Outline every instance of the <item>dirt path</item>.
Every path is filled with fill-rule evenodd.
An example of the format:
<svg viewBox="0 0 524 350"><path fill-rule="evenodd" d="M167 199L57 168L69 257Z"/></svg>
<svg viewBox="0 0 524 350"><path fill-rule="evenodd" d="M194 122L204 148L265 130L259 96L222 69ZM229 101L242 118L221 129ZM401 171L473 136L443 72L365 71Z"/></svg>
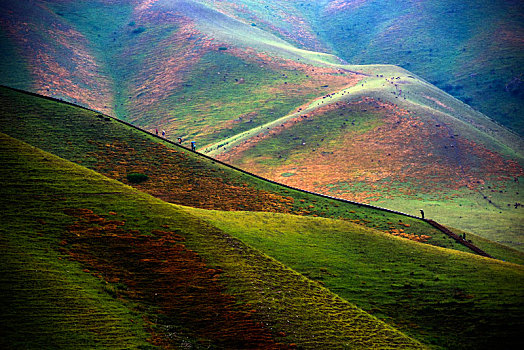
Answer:
<svg viewBox="0 0 524 350"><path fill-rule="evenodd" d="M456 234L452 232L447 228L440 224L430 219L428 219L424 220L447 235L452 238L457 242L467 247L476 253L482 256L486 257L493 258L493 257L482 250L470 242L469 242Z"/></svg>

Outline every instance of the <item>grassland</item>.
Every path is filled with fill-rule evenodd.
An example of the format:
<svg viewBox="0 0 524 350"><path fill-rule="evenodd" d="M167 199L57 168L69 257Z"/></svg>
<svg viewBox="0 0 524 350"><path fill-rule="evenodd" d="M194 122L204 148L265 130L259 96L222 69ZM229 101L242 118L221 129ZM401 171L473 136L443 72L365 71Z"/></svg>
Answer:
<svg viewBox="0 0 524 350"><path fill-rule="evenodd" d="M2 202L4 217L2 224L2 245L7 251L2 256L2 307L5 311L0 318L4 344L31 347L148 347L153 345L166 348L184 346L230 348L336 348L349 347L372 348L423 348L421 345L308 279L198 218L148 195L6 136L2 134Z"/></svg>
<svg viewBox="0 0 524 350"><path fill-rule="evenodd" d="M213 156L223 154L225 160L281 182L315 191L359 201L367 201L416 214L422 205L432 211L431 217L450 225L472 231L520 249L522 245L521 207L512 207L521 202L520 189L510 191L512 178L520 178L522 165L522 139L408 71L389 65L348 65L326 52L335 51L355 56L361 44L388 30L380 47L371 44L368 54L399 55L391 33L396 33L404 46L415 45L405 26L389 27L390 23L410 24L414 19L411 4L404 3L361 24L361 17L379 13L380 1L366 1L355 7L334 2L327 5L298 1L288 2L277 11L274 4L262 5L259 1L158 3L151 4L97 1L49 2L37 7L22 1L6 7L4 33L10 38L4 45L8 54L23 53L30 71L25 73L20 59L7 60L6 77L40 92L81 103L132 122L148 130L166 130L168 138L196 142L199 149ZM508 44L506 51L493 46L488 51L492 58L502 51L507 59L491 61L503 65L489 72L483 70L492 66L485 61L468 64L477 57L481 46L475 37L461 50L476 28L480 18L498 18L506 5L483 3L471 9L461 5L448 15L453 18L472 10L465 32L454 32L460 21L444 29L433 26L427 37L441 38L444 34L454 44L428 53L436 58L420 71L421 75L468 103L470 91L475 90L475 101L493 100L503 113L519 115L514 103L519 97L518 73L514 78L512 101L501 106L499 101L508 101L502 82L515 56L513 34L518 26L512 18L495 39ZM384 120L390 111L370 119L370 132L348 122L365 117L357 110L341 116L334 110L324 113L322 108L331 102L352 103L363 98L371 98L392 104L408 112L399 128L390 121L384 133ZM418 14L434 25L434 18L445 15L448 8L431 1L424 4ZM436 81L426 72L443 57L453 57L449 67L464 67L450 73L444 65L432 71L444 81ZM356 37L353 45L339 46L338 38L371 26L373 30ZM476 189L472 191L449 189L453 182ZM493 34L493 27L485 27L478 35L484 38ZM412 179L397 179L398 169L404 174L415 174ZM298 123L279 135L279 129L291 122ZM422 134L414 133L420 121L426 124ZM120 164L118 176L122 179L127 165ZM437 198L427 198L436 186L439 191ZM482 182L489 183L490 191L481 191ZM307 113L320 118L305 120L302 116ZM126 145L118 144L113 151L121 152ZM356 134L360 143L347 144ZM76 54L65 59L65 49ZM407 134L419 139L408 143ZM329 17L314 18L315 13L322 13ZM400 54L415 56L421 52L417 51ZM461 202L449 200L457 196L465 199ZM393 162L386 154L399 155ZM421 137L431 137L430 142L424 143ZM400 159L407 152L411 154L410 158ZM486 170L492 163L496 171ZM317 27L319 18L326 22Z"/></svg>
<svg viewBox="0 0 524 350"><path fill-rule="evenodd" d="M42 266L56 266L48 260L67 259L66 271L74 271L75 278L62 286L86 285L86 294L77 295L66 289L60 293L83 300L84 309L72 308L61 311L66 318L77 314L82 331L77 344L91 344L97 339L89 325L90 318L82 311L92 303L91 295L102 294L105 301L98 306L111 308L114 321L113 338L103 335L100 342L124 342L141 345L193 344L204 346L215 344L291 344L311 348L349 344L366 348L386 344L410 348L418 345L381 323L383 337L365 327L375 327L376 320L349 304L349 300L422 342L444 348L462 338L436 332L432 307L447 311L448 325L457 320L476 320L489 311L489 328L501 312L500 304L510 305L510 320L521 311L514 285L521 283L521 267L483 259L456 250L467 250L421 220L284 188L235 171L187 150L93 112L1 88L2 114L0 127L2 131L126 183L129 172L148 174L148 181L133 186L170 202L211 209L263 211L267 213L206 212L184 207L172 207L161 201L7 137L3 135L3 170L10 186L3 187L7 217L2 235L5 247L10 249L3 274L22 281L27 279L40 283L44 276L18 272L16 262L22 252L34 252ZM56 299L35 302L22 288L20 297L6 298L6 305L29 305L35 313L34 326L43 327L51 315L44 310ZM475 284L468 280L461 271L478 268L478 261L485 267L479 269L500 282L499 301L490 303L492 284L481 287L484 276L474 273ZM522 262L522 254L483 240L483 249L507 261ZM503 330L496 328L482 339L489 344L502 335L512 340L513 325ZM426 237L429 244L456 249L455 253L392 236ZM10 331L8 342L16 342L31 331L32 323L24 323L28 327L18 333ZM53 338L46 327L33 343L47 345ZM463 339L472 339L484 326L464 330ZM64 321L58 344L74 327ZM362 321L363 328L357 331L348 325L355 317ZM63 276L64 270L56 267L56 279L69 281ZM4 325L18 319L11 314L5 314ZM269 212L295 213L302 216L280 216ZM305 216L322 216L344 219L335 221ZM130 322L135 329L122 338ZM271 239L281 235L287 239L283 243ZM396 254L409 263L396 263ZM421 311L420 302L432 305ZM373 292L365 288L370 284L376 286ZM350 265L341 255L352 257ZM299 246L305 255L299 255L295 248ZM370 302L372 296L377 298L376 305ZM248 335L239 339L238 332ZM510 276L503 282L502 274Z"/></svg>
<svg viewBox="0 0 524 350"><path fill-rule="evenodd" d="M439 348L467 349L518 348L522 308L522 295L516 292L524 281L524 271L520 266L478 257L469 254L408 241L343 221L318 218L304 218L272 213L228 212L210 211L186 208L190 212L205 218L212 224L280 261L306 276L319 282L327 288L423 342Z"/></svg>

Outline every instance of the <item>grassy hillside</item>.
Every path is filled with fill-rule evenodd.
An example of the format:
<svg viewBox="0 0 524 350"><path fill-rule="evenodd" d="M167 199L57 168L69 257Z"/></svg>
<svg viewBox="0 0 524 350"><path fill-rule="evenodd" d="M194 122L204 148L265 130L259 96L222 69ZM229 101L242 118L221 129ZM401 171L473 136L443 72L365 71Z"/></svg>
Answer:
<svg viewBox="0 0 524 350"><path fill-rule="evenodd" d="M60 156L88 167L117 180L130 184L141 190L172 203L209 209L265 211L279 212L347 219L388 232L401 231L413 239L420 239L420 235L431 236L427 240L431 244L468 251L469 249L457 243L425 222L415 218L305 193L270 183L221 165L187 150L165 142L162 139L89 111L2 88L1 95L3 116L0 120L0 131ZM146 175L148 180L139 183L127 176L136 173Z"/></svg>
<svg viewBox="0 0 524 350"><path fill-rule="evenodd" d="M216 228L173 206L74 164L70 163L2 134L0 139L2 163L2 210L3 214L1 242L3 249L1 271L1 295L3 312L0 318L3 347L142 347L250 348L338 348L347 347L374 348L422 348L421 345L311 281Z"/></svg>
<svg viewBox="0 0 524 350"><path fill-rule="evenodd" d="M171 139L181 138L197 141L199 147L265 123L302 105L312 98L331 90L354 84L361 78L351 73L332 68L315 70L315 65L326 62L340 62L335 56L298 49L274 35L242 22L199 2L176 2L154 1L150 3L122 1L79 1L71 2L45 1L29 11L24 10L31 5L23 1L12 8L5 3L4 23L11 40L24 54L25 59L33 69L38 69L29 80L18 78L41 94L62 98L111 114L150 130L165 129ZM76 42L65 47L79 53L84 63L73 57L69 62L62 62L68 56L59 45L74 38ZM6 84L18 79L6 68ZM24 31L12 32L26 22L35 23ZM63 76L59 82L57 75Z"/></svg>
<svg viewBox="0 0 524 350"><path fill-rule="evenodd" d="M522 250L522 208L517 204L522 202L522 141L520 137L497 125L481 114L421 79L393 66L367 66L360 69L369 75L356 85L317 99L299 111L221 141L203 151L225 161L263 176L294 186L353 200L375 203L415 214L422 208L430 216L449 225L478 233Z"/></svg>
<svg viewBox="0 0 524 350"><path fill-rule="evenodd" d="M490 40L470 39L479 49L462 51L463 42L477 32L490 37L495 27L476 28L481 18L500 18L504 12L519 13L517 5L480 3L473 7L440 5L433 1L400 4L384 1L341 2L337 1L309 2L300 0L267 4L259 1L110 1L67 1L39 1L35 7L23 0L14 4L3 3L2 28L9 41L3 53L10 55L23 52L29 75L5 65L6 84L16 81L39 92L83 104L129 121L147 130L165 130L171 140L196 141L197 147L211 155L226 153L223 159L273 179L323 193L364 201L378 201L380 205L417 214L422 207L434 218L459 228L469 230L520 249L522 237L520 184L511 182L522 173L522 139L412 73L391 65L346 65L329 51L353 56L369 47L365 54L397 55L396 39L419 47L408 38L450 39L434 61L422 60L427 66L418 74L469 103L461 94L464 84L436 82L431 73L447 81L460 58L463 66L457 74L474 74L483 101L496 100L496 110L514 109L513 115L518 115L519 81L517 72L510 85L513 103L500 94L509 94L498 88L489 88L488 76L506 74L521 53L512 53L519 44L502 44L493 53L504 52L508 60L478 61L480 46ZM376 101L365 107L345 106L341 111L328 102L353 102L371 98ZM512 14L505 30L496 32L509 41L519 31ZM454 21L447 31L434 25L439 17ZM377 100L381 109L372 116L361 115L358 109L374 110ZM433 66L444 57L455 58L452 63ZM3 62L17 62L15 68L25 65L6 56ZM316 118L305 123L302 117L307 113ZM464 17L470 20L459 32ZM359 28L373 28L360 34ZM268 132L272 136L258 142ZM246 141L240 149L231 149ZM351 63L376 62L355 60Z"/></svg>
<svg viewBox="0 0 524 350"><path fill-rule="evenodd" d="M2 104L0 127L1 131L97 171L149 193L168 202L208 209L265 211L334 218L349 220L393 234L400 234L412 240L426 241L430 244L466 251L470 251L427 223L416 218L314 195L279 186L221 165L187 150L165 142L161 139L92 112L7 89L2 87L0 97ZM132 174L146 175L146 181L136 183ZM495 244L498 258L507 259Z"/></svg>
<svg viewBox="0 0 524 350"><path fill-rule="evenodd" d="M520 266L475 256L469 254L408 241L348 222L318 218L305 218L273 213L223 212L186 208L191 213L204 217L214 225L320 283L337 294L425 343L448 349L491 349L496 348L515 349L519 347L523 307L521 289L524 278L524 271Z"/></svg>
<svg viewBox="0 0 524 350"><path fill-rule="evenodd" d="M521 297L516 292L522 280L522 269L514 265L477 258L473 255L427 247L346 222L263 213L210 212L172 206L6 136L2 136L2 159L5 184L2 188L3 208L2 243L8 253L4 255L2 297L5 310L30 309L32 318L9 312L3 314L2 327L7 330L6 344L26 341L25 346L110 346L114 344L144 345L148 342L163 347L173 344L180 346L271 346L285 347L285 343L305 348L334 347L350 344L364 348L390 346L416 348L416 343L351 306L344 299L352 300L388 322L395 324L423 342L437 346L464 344L487 324L491 331L483 334L483 344L490 344L500 337L511 347L518 316L522 310ZM16 93L22 102L24 97L47 106L57 122L63 117L74 140L81 135L73 128L74 112L86 120L88 125L101 120L94 113ZM478 327L469 328L458 338L435 331L433 307L448 310L446 319L450 324L458 318L465 322L487 317ZM27 294L27 280L36 285L48 284L42 290L57 290L59 297L78 299L79 304L61 303L45 294L39 300ZM110 141L110 129L122 136L133 132L112 121L104 121L95 128ZM254 249L260 249L334 291L342 300ZM505 327L492 326L500 314L499 301L504 303ZM100 333L97 327L107 315L114 325ZM407 311L419 308L422 301L427 307L427 318ZM379 267L389 278L375 277ZM19 265L28 261L37 271ZM19 324L17 331L7 328L7 324ZM9 281L23 283L18 291ZM464 270L477 272L472 276L459 273ZM46 109L40 108L37 115L44 118ZM497 292L497 302L493 302L492 286ZM415 226L417 221L406 218L404 222ZM355 330L355 316L362 327ZM3 120L8 119L4 103ZM95 301L99 314L93 313ZM74 314L76 323L68 322ZM514 253L513 259L523 259Z"/></svg>
<svg viewBox="0 0 524 350"><path fill-rule="evenodd" d="M8 45L8 50L1 50L2 60L12 64L2 64L2 74L1 83L16 87L30 87L32 91L45 95L52 96L107 112L112 111L113 97L113 85L106 66L98 58L99 52L90 40L71 23L64 21L60 12L53 12L46 1L31 2L27 1L1 1L0 6L0 27L2 31L9 39L4 45ZM12 57L12 53L18 53Z"/></svg>
<svg viewBox="0 0 524 350"><path fill-rule="evenodd" d="M353 64L392 64L400 66L422 76L447 92L522 135L523 125L519 117L522 113L522 64L524 60L522 42L524 8L520 2L493 1L479 1L474 4L462 3L453 0L441 1L407 1L402 3L386 0L368 0L353 2L335 0L315 1L296 0L276 3L243 0L222 2L202 1L234 17L278 36L302 49L333 53Z"/></svg>

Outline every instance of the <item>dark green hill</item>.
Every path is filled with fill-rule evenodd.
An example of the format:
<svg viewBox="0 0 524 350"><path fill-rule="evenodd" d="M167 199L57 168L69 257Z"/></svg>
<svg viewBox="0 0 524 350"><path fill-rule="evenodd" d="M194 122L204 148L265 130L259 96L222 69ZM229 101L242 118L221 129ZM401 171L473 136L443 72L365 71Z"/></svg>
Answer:
<svg viewBox="0 0 524 350"><path fill-rule="evenodd" d="M151 348L155 345L161 348L314 348L372 347L423 348L420 344L280 263L182 210L87 169L0 134L0 153L2 168L0 245L2 249L0 269L0 325L2 348ZM272 310L275 298L281 300L277 310Z"/></svg>

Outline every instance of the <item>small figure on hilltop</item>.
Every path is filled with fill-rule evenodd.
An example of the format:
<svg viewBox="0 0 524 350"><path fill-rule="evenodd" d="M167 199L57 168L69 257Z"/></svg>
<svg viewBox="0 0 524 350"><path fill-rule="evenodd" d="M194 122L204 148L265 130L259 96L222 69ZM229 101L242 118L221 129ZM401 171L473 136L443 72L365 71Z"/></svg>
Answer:
<svg viewBox="0 0 524 350"><path fill-rule="evenodd" d="M158 137L158 128L157 129L156 127L155 132Z"/></svg>
<svg viewBox="0 0 524 350"><path fill-rule="evenodd" d="M420 212L421 214L421 218L424 219L425 217L424 212L421 208Z"/></svg>
<svg viewBox="0 0 524 350"><path fill-rule="evenodd" d="M164 131L166 130L162 130L162 137L165 137L166 132Z"/></svg>
<svg viewBox="0 0 524 350"><path fill-rule="evenodd" d="M181 144L182 144L182 138L180 137L178 137L178 143Z"/></svg>
<svg viewBox="0 0 524 350"><path fill-rule="evenodd" d="M196 145L195 141L191 141L191 150L194 151L196 150Z"/></svg>

